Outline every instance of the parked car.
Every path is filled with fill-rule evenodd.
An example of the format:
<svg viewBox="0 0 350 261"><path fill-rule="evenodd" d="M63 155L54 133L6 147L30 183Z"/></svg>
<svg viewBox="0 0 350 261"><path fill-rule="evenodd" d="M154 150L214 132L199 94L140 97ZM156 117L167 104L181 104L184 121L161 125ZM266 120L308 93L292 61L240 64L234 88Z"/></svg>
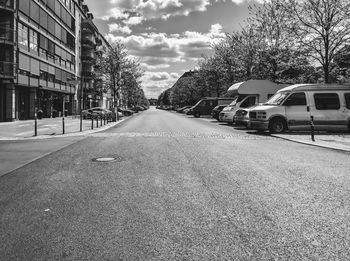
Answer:
<svg viewBox="0 0 350 261"><path fill-rule="evenodd" d="M210 115L213 109L218 105L227 104L233 101L234 99L235 98L223 97L208 97L202 99L196 104L192 107L190 109L186 114L189 115L193 115L198 118L202 115Z"/></svg>
<svg viewBox="0 0 350 261"><path fill-rule="evenodd" d="M219 121L220 121L219 116L220 112L226 107L228 106L227 104L225 105L219 105L217 106L213 109L211 114L213 118Z"/></svg>
<svg viewBox="0 0 350 261"><path fill-rule="evenodd" d="M284 88L279 91L264 104L254 107L249 113L249 118L248 127L258 130L268 130L272 133L281 133L287 130L310 130L311 120L313 120L315 130L335 131L346 130L350 131L350 86L323 84L298 84Z"/></svg>
<svg viewBox="0 0 350 261"><path fill-rule="evenodd" d="M226 122L230 124L234 124L234 117L237 110L242 109L248 108L259 103L265 102L279 90L287 86L288 85L280 85L267 80L249 80L244 82L240 82L233 85L228 89L228 93L232 96L236 96L236 99L228 106L222 110L219 116L219 119Z"/></svg>
<svg viewBox="0 0 350 261"><path fill-rule="evenodd" d="M235 125L239 126L243 126L247 127L248 126L249 118L249 112L252 107L251 108L241 109L237 110L235 114L234 119Z"/></svg>
<svg viewBox="0 0 350 261"><path fill-rule="evenodd" d="M176 111L176 112L181 113L185 112L183 111L190 108L193 106L183 106L185 107L178 108Z"/></svg>
<svg viewBox="0 0 350 261"><path fill-rule="evenodd" d="M127 109L122 108L118 108L118 112L120 112L125 116L130 116L135 113L134 112L134 111Z"/></svg>
<svg viewBox="0 0 350 261"><path fill-rule="evenodd" d="M89 119L93 117L99 117L104 116L111 117L112 113L113 112L109 110L101 107L95 107L85 110L82 111L82 115L84 119Z"/></svg>
<svg viewBox="0 0 350 261"><path fill-rule="evenodd" d="M183 111L184 114L188 115L188 113L192 107L185 109Z"/></svg>

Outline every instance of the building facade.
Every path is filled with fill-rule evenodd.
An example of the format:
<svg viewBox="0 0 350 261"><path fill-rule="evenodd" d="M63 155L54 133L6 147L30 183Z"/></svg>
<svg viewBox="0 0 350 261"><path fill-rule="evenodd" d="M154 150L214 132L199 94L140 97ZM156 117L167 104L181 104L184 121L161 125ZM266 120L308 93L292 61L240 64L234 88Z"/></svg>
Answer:
<svg viewBox="0 0 350 261"><path fill-rule="evenodd" d="M34 118L36 112L44 117L55 117L64 114L69 115L79 113L80 107L87 108L93 105L101 105L95 101L104 95L102 92L100 97L96 95L95 86L94 68L96 52L102 43L101 38L105 41L92 21L93 17L82 0L0 0L0 121L26 120Z"/></svg>

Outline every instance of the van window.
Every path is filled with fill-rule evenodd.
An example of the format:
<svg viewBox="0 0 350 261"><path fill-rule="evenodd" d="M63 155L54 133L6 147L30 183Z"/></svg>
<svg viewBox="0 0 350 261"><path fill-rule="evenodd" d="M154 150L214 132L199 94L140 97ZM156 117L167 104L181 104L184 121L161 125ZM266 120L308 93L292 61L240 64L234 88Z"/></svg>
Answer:
<svg viewBox="0 0 350 261"><path fill-rule="evenodd" d="M286 106L305 106L306 104L306 97L304 92L299 92L301 93L294 93L290 95L287 99L284 104Z"/></svg>
<svg viewBox="0 0 350 261"><path fill-rule="evenodd" d="M255 105L256 101L256 97L255 96L251 96L249 97L241 103L240 107L243 108L248 108L254 105Z"/></svg>
<svg viewBox="0 0 350 261"><path fill-rule="evenodd" d="M317 110L338 110L340 107L340 103L339 99L338 94L334 93L316 93L315 95L314 93L315 105Z"/></svg>
<svg viewBox="0 0 350 261"><path fill-rule="evenodd" d="M350 93L346 93L344 94L345 98L346 106L349 110L350 108Z"/></svg>

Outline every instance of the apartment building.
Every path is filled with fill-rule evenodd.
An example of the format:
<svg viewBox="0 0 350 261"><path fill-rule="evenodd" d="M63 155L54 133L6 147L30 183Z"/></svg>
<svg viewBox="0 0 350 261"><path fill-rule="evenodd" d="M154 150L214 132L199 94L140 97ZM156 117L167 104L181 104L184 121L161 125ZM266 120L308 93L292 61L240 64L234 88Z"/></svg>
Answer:
<svg viewBox="0 0 350 261"><path fill-rule="evenodd" d="M83 108L104 104L98 100L107 99L104 94L95 88L99 82L94 78L96 54L104 42L108 49L109 44L105 41L92 21L93 17L83 0L0 0L0 121L7 121L31 119L35 117L35 113L39 112L45 117L54 117L62 115L64 110L67 115L78 113L82 102Z"/></svg>

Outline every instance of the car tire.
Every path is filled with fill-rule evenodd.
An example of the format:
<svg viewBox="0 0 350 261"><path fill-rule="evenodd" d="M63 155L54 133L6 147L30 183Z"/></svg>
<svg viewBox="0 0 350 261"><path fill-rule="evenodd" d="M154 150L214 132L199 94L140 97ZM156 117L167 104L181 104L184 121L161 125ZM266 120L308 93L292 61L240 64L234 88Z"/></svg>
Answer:
<svg viewBox="0 0 350 261"><path fill-rule="evenodd" d="M200 117L200 113L199 112L195 112L194 115L194 117L199 118Z"/></svg>
<svg viewBox="0 0 350 261"><path fill-rule="evenodd" d="M286 131L287 129L287 125L285 120L281 118L273 118L269 123L269 132L272 133L282 133Z"/></svg>

